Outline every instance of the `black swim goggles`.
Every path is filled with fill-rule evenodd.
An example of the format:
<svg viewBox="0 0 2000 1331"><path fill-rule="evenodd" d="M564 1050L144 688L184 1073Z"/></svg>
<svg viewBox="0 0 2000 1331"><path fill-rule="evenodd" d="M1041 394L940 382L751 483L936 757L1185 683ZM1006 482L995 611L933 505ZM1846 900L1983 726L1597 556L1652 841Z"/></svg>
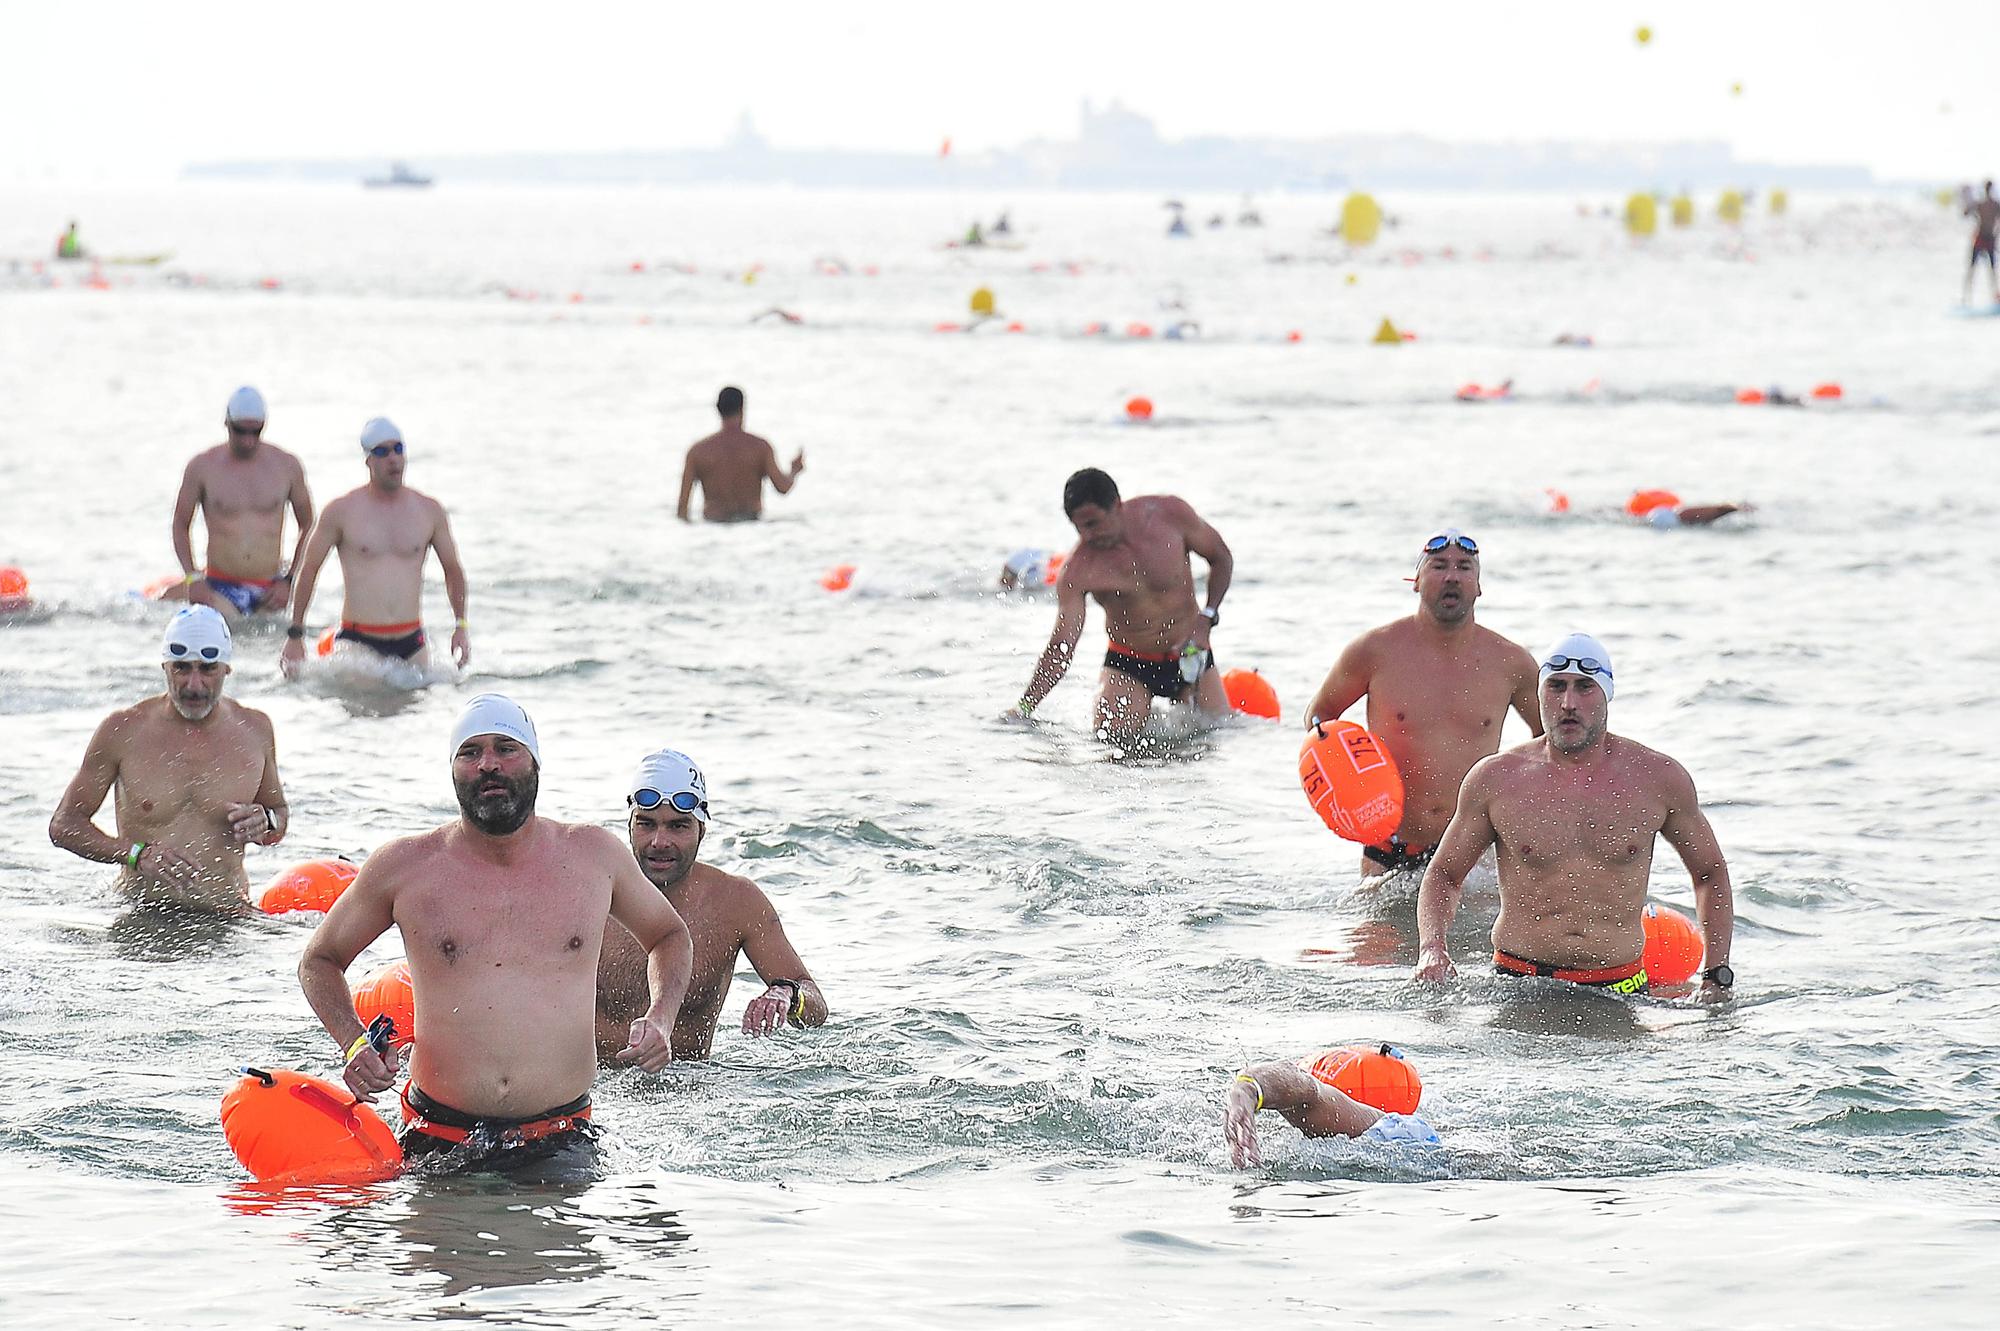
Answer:
<svg viewBox="0 0 2000 1331"><path fill-rule="evenodd" d="M1595 658L1555 657L1541 662L1542 670L1549 673L1562 673L1579 672L1590 676L1602 675L1608 678L1612 677L1613 673L1610 668Z"/></svg>
<svg viewBox="0 0 2000 1331"><path fill-rule="evenodd" d="M170 642L165 645L169 655L177 659L198 655L202 661L215 662L221 656L222 648L215 645L204 646L197 649L184 643Z"/></svg>
<svg viewBox="0 0 2000 1331"><path fill-rule="evenodd" d="M401 456L404 452L404 444L400 441L374 445L367 450L369 456L378 459L384 458L393 454Z"/></svg>
<svg viewBox="0 0 2000 1331"><path fill-rule="evenodd" d="M682 813L692 814L698 811L706 814L708 810L707 802L690 791L681 791L668 795L651 788L641 788L628 796L628 802L642 810L653 810L665 804Z"/></svg>
<svg viewBox="0 0 2000 1331"><path fill-rule="evenodd" d="M1462 533L1436 535L1426 541L1423 547L1424 554L1436 554L1454 545L1470 554L1477 556L1479 552L1478 543L1472 538Z"/></svg>

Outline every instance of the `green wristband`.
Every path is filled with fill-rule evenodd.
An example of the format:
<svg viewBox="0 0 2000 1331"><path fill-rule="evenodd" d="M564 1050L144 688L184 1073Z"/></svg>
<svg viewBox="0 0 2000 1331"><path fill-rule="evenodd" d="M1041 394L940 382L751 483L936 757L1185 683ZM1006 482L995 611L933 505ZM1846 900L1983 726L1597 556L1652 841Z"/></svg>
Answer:
<svg viewBox="0 0 2000 1331"><path fill-rule="evenodd" d="M138 868L139 861L148 844L141 840L132 844L125 859L126 868L135 870Z"/></svg>

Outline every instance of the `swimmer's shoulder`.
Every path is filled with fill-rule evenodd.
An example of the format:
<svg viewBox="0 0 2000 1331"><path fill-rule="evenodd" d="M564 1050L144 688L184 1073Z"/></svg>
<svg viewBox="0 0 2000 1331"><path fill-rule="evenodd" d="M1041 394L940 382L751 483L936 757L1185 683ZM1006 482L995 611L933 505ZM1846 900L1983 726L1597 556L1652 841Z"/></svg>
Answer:
<svg viewBox="0 0 2000 1331"><path fill-rule="evenodd" d="M1692 778L1680 762L1667 754L1623 735L1611 734L1606 739L1608 752L1621 769L1642 776L1648 784L1665 792L1692 788Z"/></svg>
<svg viewBox="0 0 2000 1331"><path fill-rule="evenodd" d="M275 735L274 725L268 714L232 698L224 697L220 701L230 719L243 728L248 729L265 741L273 740Z"/></svg>
<svg viewBox="0 0 2000 1331"><path fill-rule="evenodd" d="M112 711L98 725L92 737L92 745L114 753L123 751L127 742L139 734L168 705L165 694L152 696L132 705Z"/></svg>
<svg viewBox="0 0 2000 1331"><path fill-rule="evenodd" d="M1476 623L1472 626L1483 649L1492 653L1495 659L1504 661L1511 671L1522 672L1532 675L1538 672L1533 654L1525 647L1493 629Z"/></svg>

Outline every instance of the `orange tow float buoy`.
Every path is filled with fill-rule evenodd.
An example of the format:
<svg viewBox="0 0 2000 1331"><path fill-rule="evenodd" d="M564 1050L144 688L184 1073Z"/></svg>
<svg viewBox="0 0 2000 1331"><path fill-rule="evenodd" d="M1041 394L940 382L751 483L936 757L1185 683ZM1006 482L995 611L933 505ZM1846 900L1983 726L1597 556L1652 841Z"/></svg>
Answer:
<svg viewBox="0 0 2000 1331"><path fill-rule="evenodd" d="M0 611L17 609L26 604L30 597L30 586L27 577L22 569L12 566L0 567Z"/></svg>
<svg viewBox="0 0 2000 1331"><path fill-rule="evenodd" d="M1054 586L1059 579L1061 570L1067 557L1066 553L1057 552L1050 554L1045 564L1044 579L1045 585Z"/></svg>
<svg viewBox="0 0 2000 1331"><path fill-rule="evenodd" d="M1571 511L1571 502L1567 494L1558 489L1552 487L1544 489L1544 493L1548 499L1548 512L1552 514L1563 514Z"/></svg>
<svg viewBox="0 0 2000 1331"><path fill-rule="evenodd" d="M841 592L850 588L857 569L855 565L843 564L835 567L824 574L820 580L820 586L830 592Z"/></svg>
<svg viewBox="0 0 2000 1331"><path fill-rule="evenodd" d="M1129 419L1136 421L1150 420L1154 412L1154 405L1150 398L1143 396L1133 396L1125 405L1125 410Z"/></svg>
<svg viewBox="0 0 2000 1331"><path fill-rule="evenodd" d="M1696 924L1678 911L1649 903L1644 910L1642 922L1645 937L1643 962L1649 983L1670 985L1683 983L1693 977L1700 968L1704 953L1704 942Z"/></svg>
<svg viewBox="0 0 2000 1331"><path fill-rule="evenodd" d="M1635 492L1626 503L1626 512L1635 517L1644 517L1656 508L1679 508L1681 501L1676 493L1662 489L1648 489Z"/></svg>
<svg viewBox="0 0 2000 1331"><path fill-rule="evenodd" d="M1766 403L1766 395L1762 390L1751 388L1738 389L1735 395L1735 401L1740 404L1751 405L1757 405Z"/></svg>
<svg viewBox="0 0 2000 1331"><path fill-rule="evenodd" d="M1383 841L1401 824L1405 793L1397 766L1380 739L1358 724L1338 720L1318 723L1308 734L1299 755L1299 777L1307 800L1330 829L1343 838L1367 845Z"/></svg>
<svg viewBox="0 0 2000 1331"><path fill-rule="evenodd" d="M337 643L338 629L333 627L329 626L317 640L316 653L319 657L330 657Z"/></svg>
<svg viewBox="0 0 2000 1331"><path fill-rule="evenodd" d="M266 886L258 900L259 909L268 914L280 914L292 911L327 911L358 875L359 866L338 858L310 861L295 865L275 876Z"/></svg>
<svg viewBox="0 0 2000 1331"><path fill-rule="evenodd" d="M1843 390L1840 384L1836 382L1827 382L1817 385L1812 389L1811 396L1818 400L1840 400L1843 396Z"/></svg>
<svg viewBox="0 0 2000 1331"><path fill-rule="evenodd" d="M1280 718L1280 703L1274 688L1254 669L1236 668L1223 673L1222 681L1226 695L1233 710L1249 715L1275 720Z"/></svg>
<svg viewBox="0 0 2000 1331"><path fill-rule="evenodd" d="M1400 1049L1385 1043L1372 1047L1349 1047L1327 1051L1305 1068L1314 1078L1383 1113L1414 1114L1422 1095L1422 1079Z"/></svg>
<svg viewBox="0 0 2000 1331"><path fill-rule="evenodd" d="M391 1178L401 1169L403 1155L394 1133L368 1105L357 1103L344 1087L294 1071L245 1068L243 1078L221 1099L220 1118L226 1140L236 1157L261 1183L298 1186L356 1184Z"/></svg>
<svg viewBox="0 0 2000 1331"><path fill-rule="evenodd" d="M390 1043L399 1048L413 1043L416 1029L413 987L407 959L400 959L371 972L354 991L353 1001L356 1012L365 1025L371 1025L380 1016L387 1015L395 1024Z"/></svg>

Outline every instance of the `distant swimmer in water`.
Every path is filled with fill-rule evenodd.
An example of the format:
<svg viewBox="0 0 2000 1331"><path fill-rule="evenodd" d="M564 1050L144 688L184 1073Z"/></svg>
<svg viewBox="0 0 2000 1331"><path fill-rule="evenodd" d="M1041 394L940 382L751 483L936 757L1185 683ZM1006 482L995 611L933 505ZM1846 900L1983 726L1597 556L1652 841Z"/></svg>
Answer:
<svg viewBox="0 0 2000 1331"><path fill-rule="evenodd" d="M998 586L1005 591L1030 591L1039 590L1054 583L1066 558L1063 553L1036 548L1022 548L1013 552L1004 563L998 578Z"/></svg>
<svg viewBox="0 0 2000 1331"><path fill-rule="evenodd" d="M1074 472L1064 486L1063 507L1081 539L1057 576L1058 622L1011 717L1028 718L1066 673L1085 624L1086 597L1095 597L1103 608L1110 643L1100 675L1095 727L1101 738L1128 740L1144 729L1154 697L1191 704L1208 717L1226 716L1230 710L1209 642L1233 573L1233 557L1223 538L1180 497L1161 495L1122 500L1112 477L1093 467ZM1207 604L1197 607L1189 555L1200 555L1208 564Z"/></svg>
<svg viewBox="0 0 2000 1331"><path fill-rule="evenodd" d="M1405 791L1403 822L1385 842L1363 848L1362 874L1372 876L1426 865L1444 834L1467 771L1498 750L1510 706L1537 737L1543 733L1534 658L1525 648L1475 622L1475 604L1482 592L1479 544L1455 528L1447 528L1424 541L1417 558L1414 590L1419 602L1414 614L1363 633L1344 648L1307 709L1307 725L1338 719L1363 696L1367 698L1366 727L1384 743L1397 766Z"/></svg>
<svg viewBox="0 0 2000 1331"><path fill-rule="evenodd" d="M1176 210L1166 234L1170 237L1188 237L1193 234L1181 213Z"/></svg>
<svg viewBox="0 0 2000 1331"><path fill-rule="evenodd" d="M1615 679L1609 652L1594 637L1576 632L1561 639L1538 659L1539 697L1546 733L1539 739L1480 761L1463 782L1456 811L1421 885L1417 910L1420 940L1415 979L1441 982L1456 973L1445 943L1468 874L1489 847L1496 847L1501 909L1492 930L1494 968L1502 975L1543 976L1631 995L1645 990L1643 914L1656 834L1676 848L1692 879L1705 950L1701 1001L1727 999L1736 978L1729 963L1734 921L1732 888L1727 865L1686 770L1669 757L1607 730Z"/></svg>
<svg viewBox="0 0 2000 1331"><path fill-rule="evenodd" d="M627 788L627 831L633 855L646 878L685 921L692 940L692 977L671 1034L676 1059L708 1058L739 955L745 956L766 987L743 1010L742 1032L752 1036L774 1035L788 1026L820 1027L829 1015L825 999L788 938L773 903L754 882L697 861L710 818L706 782L700 769L683 752L662 750L645 757ZM626 929L614 922L606 926L597 977L597 1026L600 1054L615 1053L633 1019L646 1007L646 956Z"/></svg>
<svg viewBox="0 0 2000 1331"><path fill-rule="evenodd" d="M640 872L626 846L604 828L547 820L536 813L541 763L537 731L524 709L501 694L479 694L464 705L450 735L449 768L461 815L434 830L392 840L371 855L307 943L297 971L305 998L345 1059L344 1082L358 1099L393 1088L399 1054L371 1047L344 973L360 952L393 927L400 931L421 1026L403 1096L405 1158L425 1172L503 1172L562 1178L588 1177L596 1162L589 1090L596 1076L595 979L607 921L615 920L646 950L648 997L616 1059L657 1073L672 1060L670 1036L689 977L691 953L687 926Z"/></svg>
<svg viewBox="0 0 2000 1331"><path fill-rule="evenodd" d="M2000 274L1996 274L1996 228L2000 228L2000 199L1995 198L1994 183L1991 179L1984 182L1983 195L1967 204L1965 213L1974 218L1975 227L1961 301L1969 302L1974 273L1982 260L1988 268L1990 289L1994 303L2000 304Z"/></svg>
<svg viewBox="0 0 2000 1331"><path fill-rule="evenodd" d="M55 257L60 260L79 260L87 257L80 241L78 223L72 219L59 238L55 250Z"/></svg>
<svg viewBox="0 0 2000 1331"><path fill-rule="evenodd" d="M998 236L1011 235L1012 230L1009 212L1003 211L996 220L991 229L991 234Z"/></svg>
<svg viewBox="0 0 2000 1331"><path fill-rule="evenodd" d="M461 670L469 661L468 584L443 505L438 501L404 485L406 459L403 435L391 421L379 416L366 423L360 438L369 479L364 485L329 502L313 528L296 571L296 586L281 666L288 678L295 676L304 657L304 626L319 572L329 553L338 553L345 587L339 641L352 642L383 657L426 663L429 658L421 616L424 565L428 554L435 550L456 624L450 643L452 658Z"/></svg>
<svg viewBox="0 0 2000 1331"><path fill-rule="evenodd" d="M677 506L678 519L689 522L693 489L699 482L703 495L703 520L711 522L753 521L762 515L764 482L768 480L780 495L788 494L804 469L803 450L796 452L788 471L780 469L774 448L767 440L743 430L745 399L739 387L724 387L716 400L722 428L692 445L687 452Z"/></svg>
<svg viewBox="0 0 2000 1331"><path fill-rule="evenodd" d="M121 885L135 900L236 915L249 911L249 886L242 859L247 844L274 845L285 837L289 814L277 767L273 726L268 716L222 696L231 668L232 638L222 615L206 605L178 610L164 633L161 655L167 691L106 717L91 738L81 768L65 791L48 827L52 843L84 859L122 866ZM105 834L93 821L104 800L115 789L116 835Z"/></svg>
<svg viewBox="0 0 2000 1331"><path fill-rule="evenodd" d="M800 324L804 321L802 316L794 312L779 307L773 306L751 317L749 322L754 323L760 322L768 318L776 318L788 324Z"/></svg>
<svg viewBox="0 0 2000 1331"><path fill-rule="evenodd" d="M1390 1114L1366 1105L1316 1077L1296 1063L1270 1062L1237 1072L1224 1098L1224 1133L1234 1168L1249 1168L1263 1164L1255 1124L1256 1114L1263 1110L1276 1111L1308 1138L1342 1137L1410 1145L1433 1146L1442 1144L1428 1123L1414 1114Z"/></svg>
<svg viewBox="0 0 2000 1331"><path fill-rule="evenodd" d="M268 416L264 400L255 388L244 386L231 395L224 414L228 440L198 453L186 467L172 518L172 540L183 574L182 586L169 590L162 599L184 599L211 606L228 618L260 612L283 613L293 590L282 547L286 508L299 528L289 567L299 566L314 519L314 508L300 459L261 437ZM197 574L190 531L198 509L206 531L205 561Z"/></svg>
<svg viewBox="0 0 2000 1331"><path fill-rule="evenodd" d="M975 220L970 225L961 243L962 247L980 247L986 245L986 240L979 222Z"/></svg>
<svg viewBox="0 0 2000 1331"><path fill-rule="evenodd" d="M1755 506L1749 502L1697 505L1658 505L1648 510L1642 519L1655 528L1671 528L1681 526L1703 526L1710 525L1733 514L1755 512Z"/></svg>

